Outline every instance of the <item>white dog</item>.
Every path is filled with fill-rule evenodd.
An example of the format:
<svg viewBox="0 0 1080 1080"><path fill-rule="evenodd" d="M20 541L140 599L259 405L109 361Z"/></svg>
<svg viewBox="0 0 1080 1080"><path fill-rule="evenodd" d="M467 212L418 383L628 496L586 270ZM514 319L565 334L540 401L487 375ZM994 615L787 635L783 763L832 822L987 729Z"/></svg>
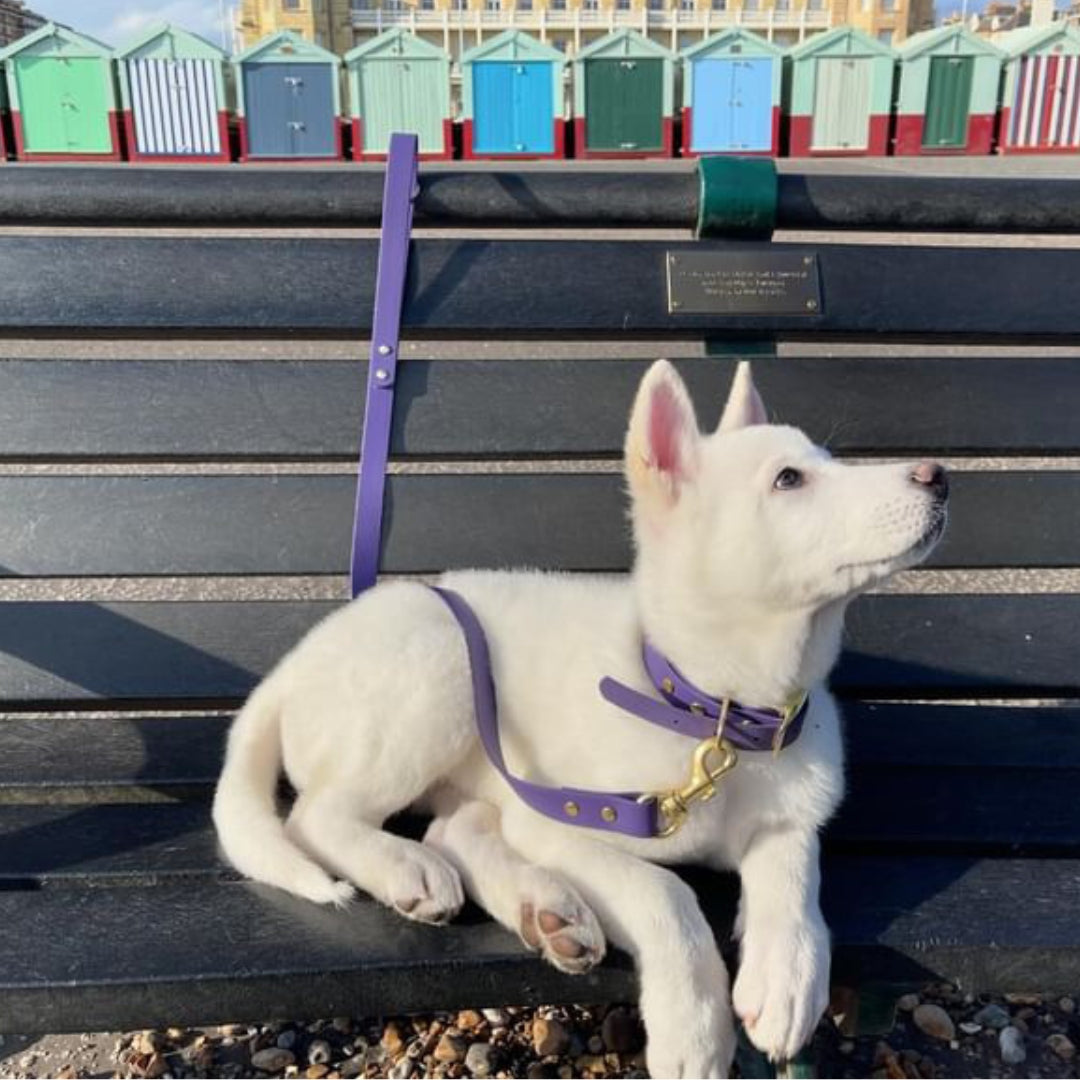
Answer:
<svg viewBox="0 0 1080 1080"><path fill-rule="evenodd" d="M605 701L596 688L604 675L656 696L642 665L643 635L697 685L750 706L781 708L808 690L811 704L799 739L779 753L744 753L710 801L694 804L683 828L668 838L636 839L553 821L524 805L490 764L477 737L469 666L461 630L440 598L420 583L382 584L316 626L254 692L231 731L213 815L226 855L242 873L317 902L343 904L357 886L409 918L438 924L455 916L466 893L562 971L581 972L601 960L607 939L630 952L639 968L649 1070L656 1077L726 1077L735 1051L732 1004L755 1044L775 1060L793 1056L811 1035L827 1004L830 948L819 905L819 830L838 805L843 789L842 746L835 704L822 684L838 655L845 606L858 592L925 557L945 528L946 481L937 464L843 466L793 428L769 425L747 365L740 365L717 432L703 437L684 385L672 365L660 360L645 375L634 404L624 453L638 559L625 581L533 572L461 572L443 579L472 605L489 637L503 746L512 773L543 783L618 792L670 790L684 783L695 741L631 716ZM739 872L743 892L737 920L742 959L733 992L712 931L691 889L661 864L690 862ZM381 830L384 819L409 806L436 815L422 845ZM282 767L299 795L286 823L275 814L275 787Z"/></svg>

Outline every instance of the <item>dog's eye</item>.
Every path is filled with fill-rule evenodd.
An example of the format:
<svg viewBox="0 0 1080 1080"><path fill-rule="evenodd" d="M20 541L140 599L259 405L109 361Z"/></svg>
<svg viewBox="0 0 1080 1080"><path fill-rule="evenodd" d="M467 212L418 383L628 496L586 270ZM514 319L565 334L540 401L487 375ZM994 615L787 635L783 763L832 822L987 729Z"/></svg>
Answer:
<svg viewBox="0 0 1080 1080"><path fill-rule="evenodd" d="M789 490L801 487L804 481L804 475L798 470L790 467L786 467L779 472L774 481L773 487L777 490Z"/></svg>

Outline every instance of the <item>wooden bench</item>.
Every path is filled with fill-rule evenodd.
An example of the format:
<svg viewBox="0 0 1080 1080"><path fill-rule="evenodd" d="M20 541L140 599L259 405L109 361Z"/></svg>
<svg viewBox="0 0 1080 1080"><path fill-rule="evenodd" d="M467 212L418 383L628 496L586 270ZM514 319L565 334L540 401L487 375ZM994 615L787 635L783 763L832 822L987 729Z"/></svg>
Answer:
<svg viewBox="0 0 1080 1080"><path fill-rule="evenodd" d="M0 173L0 599L0 923L4 928L0 1030L33 1032L363 1014L498 1004L631 999L635 980L624 958L574 980L540 963L505 932L473 913L445 930L416 926L365 900L340 913L236 880L218 859L208 811L230 712L289 645L343 599L365 369L360 342L370 319L376 248L374 236L213 234L221 226L346 229L378 221L380 173L25 168ZM618 460L632 391L651 356L676 356L708 423L716 419L737 355L756 355L755 375L772 412L846 456L942 456L954 466L951 530L928 566L854 605L835 687L845 700L852 791L827 837L824 898L840 985L956 980L969 990L1075 990L1080 974L1080 855L1079 566L1080 562L1080 252L1066 247L841 243L803 234L794 249L818 260L821 306L810 315L716 315L668 311L666 256L693 251L784 251L786 242L693 241L698 183L691 172L423 173L417 226L681 228L625 241L576 232L553 238L422 235L413 248L382 565L387 574L428 574L447 567L523 565L619 573L629 559ZM1076 231L1080 209L1075 183L782 175L777 206L780 227ZM729 932L734 882L695 874L720 935Z"/></svg>

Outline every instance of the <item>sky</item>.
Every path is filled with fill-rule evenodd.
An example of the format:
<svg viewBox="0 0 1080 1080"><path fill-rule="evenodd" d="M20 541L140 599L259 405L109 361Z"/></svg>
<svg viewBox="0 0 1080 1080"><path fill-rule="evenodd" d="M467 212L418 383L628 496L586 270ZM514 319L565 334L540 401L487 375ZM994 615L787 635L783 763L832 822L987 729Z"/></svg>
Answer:
<svg viewBox="0 0 1080 1080"><path fill-rule="evenodd" d="M233 0L123 0L28 0L27 7L50 19L67 24L112 46L120 45L149 25L162 21L175 23L222 46L222 16L224 8L227 23Z"/></svg>
<svg viewBox="0 0 1080 1080"><path fill-rule="evenodd" d="M180 25L228 49L232 35L223 38L222 26L231 24L230 10L235 0L28 0L27 6L45 16L70 25L113 46L120 45L154 22L165 21ZM962 0L937 0L937 18L961 9ZM972 12L983 9L986 0L968 0L967 11ZM1057 6L1067 6L1068 0L1058 0Z"/></svg>

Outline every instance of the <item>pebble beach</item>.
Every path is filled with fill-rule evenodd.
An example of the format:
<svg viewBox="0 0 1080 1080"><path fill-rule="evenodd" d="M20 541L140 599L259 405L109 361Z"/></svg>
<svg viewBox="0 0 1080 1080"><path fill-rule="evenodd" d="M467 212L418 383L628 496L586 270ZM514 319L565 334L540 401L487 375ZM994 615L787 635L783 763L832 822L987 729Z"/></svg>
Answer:
<svg viewBox="0 0 1080 1080"><path fill-rule="evenodd" d="M409 1078L645 1078L644 1033L634 1007L488 1008L410 1017L336 1018L310 1023L275 1023L141 1032L52 1036L34 1040L8 1035L0 1047L0 1078L195 1078L273 1077L324 1080L383 1077L405 1080ZM925 1079L960 1077L1077 1077L1080 1028L1076 997L1027 994L975 998L949 986L929 986L896 999L892 1030L876 1035L853 1035L843 1001L837 1001L819 1026L814 1045L819 1077Z"/></svg>

